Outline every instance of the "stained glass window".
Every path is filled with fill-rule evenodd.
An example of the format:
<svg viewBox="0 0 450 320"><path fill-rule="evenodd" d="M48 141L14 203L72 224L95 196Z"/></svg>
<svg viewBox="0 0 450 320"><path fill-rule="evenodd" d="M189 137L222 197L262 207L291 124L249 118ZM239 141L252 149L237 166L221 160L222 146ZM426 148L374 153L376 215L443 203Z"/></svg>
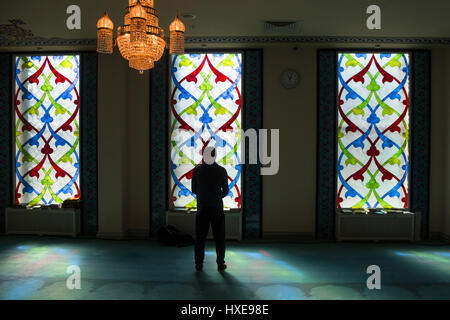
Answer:
<svg viewBox="0 0 450 320"><path fill-rule="evenodd" d="M170 176L170 204L172 208L196 208L196 199L191 190L191 180L194 167L202 161L202 151L208 146L215 146L217 154L216 162L227 169L230 193L223 199L224 207L232 209L241 208L241 149L240 142L242 94L242 55L238 53L192 53L171 56L170 83L170 121L169 126L171 143Z"/></svg>
<svg viewBox="0 0 450 320"><path fill-rule="evenodd" d="M342 208L408 208L408 183L409 161L408 145L409 137L409 53L338 53L338 126L337 135L338 146L337 169L338 178L337 193L337 207Z"/></svg>
<svg viewBox="0 0 450 320"><path fill-rule="evenodd" d="M79 184L79 168L80 164L79 153L79 109L80 105L79 86L79 55L56 55L54 56L16 56L14 74L15 84L14 100L15 118L15 200L17 204L41 204L46 205L60 203L69 197L79 197L80 193Z"/></svg>

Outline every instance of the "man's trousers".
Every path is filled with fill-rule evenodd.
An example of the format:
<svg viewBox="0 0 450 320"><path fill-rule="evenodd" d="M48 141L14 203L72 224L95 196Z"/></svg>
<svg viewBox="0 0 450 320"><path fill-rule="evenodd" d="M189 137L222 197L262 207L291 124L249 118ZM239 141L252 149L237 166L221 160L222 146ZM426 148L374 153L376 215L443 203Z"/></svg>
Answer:
<svg viewBox="0 0 450 320"><path fill-rule="evenodd" d="M209 226L211 226L213 235L216 245L216 253L217 257L216 261L218 265L223 264L225 256L225 216L222 208L199 208L196 218L196 230L195 253L195 264L202 264L204 259L205 251L205 243L209 230Z"/></svg>

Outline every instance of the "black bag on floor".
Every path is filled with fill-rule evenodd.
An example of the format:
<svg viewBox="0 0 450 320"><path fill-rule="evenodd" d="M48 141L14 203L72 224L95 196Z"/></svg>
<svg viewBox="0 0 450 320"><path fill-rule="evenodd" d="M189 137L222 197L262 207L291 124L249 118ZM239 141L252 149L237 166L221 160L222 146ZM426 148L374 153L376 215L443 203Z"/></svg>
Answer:
<svg viewBox="0 0 450 320"><path fill-rule="evenodd" d="M193 245L195 241L192 236L181 231L175 228L174 226L168 225L169 226L164 226L158 229L157 234L157 241L173 246L179 247Z"/></svg>

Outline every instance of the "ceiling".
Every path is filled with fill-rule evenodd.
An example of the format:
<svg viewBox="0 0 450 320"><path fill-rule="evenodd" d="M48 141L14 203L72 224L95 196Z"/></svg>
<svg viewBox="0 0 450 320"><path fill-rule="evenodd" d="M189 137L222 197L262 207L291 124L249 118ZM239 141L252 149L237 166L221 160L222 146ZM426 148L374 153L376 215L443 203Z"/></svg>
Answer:
<svg viewBox="0 0 450 320"><path fill-rule="evenodd" d="M166 31L170 22L178 11L180 15L191 13L197 16L194 20L185 20L187 37L214 36L264 36L260 23L264 20L301 20L301 32L295 35L306 36L327 36L420 37L450 37L450 24L449 20L450 0L369 0L274 0L155 0L155 8L160 12L160 24ZM21 0L19 1L3 1L0 13L0 24L9 24L9 19L21 19L26 23L22 28L31 30L36 37L50 38L83 39L96 37L96 20L107 10L116 27L123 22L123 9L128 5L128 0ZM81 7L81 30L67 30L66 25L66 7L75 3ZM367 30L366 25L366 9L371 3L381 6L381 30Z"/></svg>

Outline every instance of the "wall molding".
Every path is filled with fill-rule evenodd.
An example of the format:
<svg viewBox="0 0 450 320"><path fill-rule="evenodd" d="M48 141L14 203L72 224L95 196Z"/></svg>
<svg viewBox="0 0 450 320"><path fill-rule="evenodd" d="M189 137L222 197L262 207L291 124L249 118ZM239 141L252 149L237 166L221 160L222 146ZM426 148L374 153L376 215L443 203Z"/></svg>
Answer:
<svg viewBox="0 0 450 320"><path fill-rule="evenodd" d="M285 241L315 241L315 233L313 232L263 232L262 240Z"/></svg>
<svg viewBox="0 0 450 320"><path fill-rule="evenodd" d="M216 44L254 44L277 43L346 43L369 44L409 44L432 45L450 45L450 37L380 37L336 36L200 36L196 37L185 37L185 44L203 44L207 43ZM28 37L23 39L12 39L8 38L0 39L0 47L60 46L68 46L72 47L77 46L95 47L97 42L96 38L69 39L59 38Z"/></svg>
<svg viewBox="0 0 450 320"><path fill-rule="evenodd" d="M129 229L127 233L127 237L131 239L150 239L150 230L148 229Z"/></svg>
<svg viewBox="0 0 450 320"><path fill-rule="evenodd" d="M14 40L8 39L0 39L0 47L28 47L33 46L31 47L48 46L68 46L72 47L77 46L91 46L96 47L97 39L73 39L51 38L47 38L35 37L37 38L15 39Z"/></svg>
<svg viewBox="0 0 450 320"><path fill-rule="evenodd" d="M450 243L450 235L443 233L442 232L442 237L445 242Z"/></svg>
<svg viewBox="0 0 450 320"><path fill-rule="evenodd" d="M96 238L100 239L111 240L123 240L127 238L127 233L125 232L99 232L96 234Z"/></svg>
<svg viewBox="0 0 450 320"><path fill-rule="evenodd" d="M263 128L263 50L257 49L252 50L245 50L243 58L244 59L243 90L244 107L242 111L243 120L243 127L246 131L251 128L257 130ZM260 173L261 168L261 164L246 164L243 166L242 187L243 192L242 196L243 219L243 239L257 239L261 238L262 232L262 216L263 212L262 197L262 177ZM244 158L249 160L249 145L245 144L245 150L242 150Z"/></svg>
<svg viewBox="0 0 450 320"><path fill-rule="evenodd" d="M335 197L336 175L336 142L333 128L334 129L336 125L336 97L337 83L336 50L317 50L317 122L316 175L316 236L318 240L334 240L335 230Z"/></svg>
<svg viewBox="0 0 450 320"><path fill-rule="evenodd" d="M410 178L409 182L410 186L409 195L410 201L409 205L411 212L421 212L421 239L428 239L429 233L430 191L431 125L431 52L427 50L414 50L412 53L411 66L412 70L411 74L412 92L410 95L411 100L410 121L410 133L412 138L410 148Z"/></svg>
<svg viewBox="0 0 450 320"><path fill-rule="evenodd" d="M216 36L212 37L187 37L185 41L188 43L373 43L377 44L382 43L421 44L439 44L450 45L450 38L415 37L367 37L345 36Z"/></svg>
<svg viewBox="0 0 450 320"><path fill-rule="evenodd" d="M149 179L150 183L149 197L150 205L150 224L151 236L155 237L159 228L166 224L166 218L165 216L167 208L168 192L168 143L168 85L169 81L168 66L168 55L163 55L160 61L156 62L154 67L150 72L150 133L149 143L150 171L150 175Z"/></svg>
<svg viewBox="0 0 450 320"><path fill-rule="evenodd" d="M430 232L429 240L432 241L442 241L446 243L450 243L450 235L448 235L443 232Z"/></svg>
<svg viewBox="0 0 450 320"><path fill-rule="evenodd" d="M100 239L111 240L122 240L143 239L150 239L150 230L148 229L129 229L128 231L124 232L100 232L96 234L96 238Z"/></svg>
<svg viewBox="0 0 450 320"><path fill-rule="evenodd" d="M82 213L82 226L83 234L88 235L95 235L98 230L98 144L97 137L98 133L97 122L97 116L98 54L95 52L86 52L80 54L81 64L81 81L80 85L81 91L81 106L80 110L81 132L81 143L80 147L81 165L80 171L81 177L81 194L83 206Z"/></svg>

